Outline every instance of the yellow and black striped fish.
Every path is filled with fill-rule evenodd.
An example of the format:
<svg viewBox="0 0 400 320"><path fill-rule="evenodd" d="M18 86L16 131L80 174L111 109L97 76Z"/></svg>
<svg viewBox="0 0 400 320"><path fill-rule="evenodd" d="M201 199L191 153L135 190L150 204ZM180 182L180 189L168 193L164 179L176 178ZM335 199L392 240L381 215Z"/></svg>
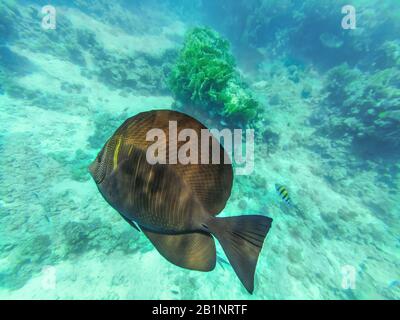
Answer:
<svg viewBox="0 0 400 320"><path fill-rule="evenodd" d="M275 184L275 188L279 195L282 199L286 203L289 205L292 205L290 195L289 197L289 193L286 187L282 185L278 184Z"/></svg>

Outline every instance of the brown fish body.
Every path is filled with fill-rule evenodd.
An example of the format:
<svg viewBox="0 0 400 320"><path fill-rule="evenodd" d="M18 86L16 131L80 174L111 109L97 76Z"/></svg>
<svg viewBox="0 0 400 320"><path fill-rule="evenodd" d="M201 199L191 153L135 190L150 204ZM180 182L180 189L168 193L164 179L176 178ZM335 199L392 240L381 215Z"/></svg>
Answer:
<svg viewBox="0 0 400 320"><path fill-rule="evenodd" d="M199 131L207 128L191 117L174 111L165 110L145 112L127 120L108 141L97 159L107 164L103 171L102 182L99 186L100 191L110 205L126 217L151 230L168 233L175 232L184 232L202 229L201 224L211 216L218 213L223 209L230 194L232 186L232 167L231 163L209 164L149 164L146 158L147 148L154 142L146 140L146 135L149 130L156 128L163 130L168 138L168 127L170 121L176 121L179 131L186 128L190 128ZM167 161L173 156L169 151L169 140L165 141ZM178 150L185 142L180 141L176 144ZM221 146L220 154L221 160L225 153ZM207 172L219 172L221 175L211 175Z"/></svg>
<svg viewBox="0 0 400 320"><path fill-rule="evenodd" d="M218 142L220 160L218 164L213 164L211 160L206 164L195 163L182 164L172 160L177 158L177 153L181 146L192 141L177 141L177 149L169 149L170 143L174 137L168 130L170 121L177 122L177 132L186 129L192 129L200 136L200 131L207 128L196 120L185 114L169 110L160 110L141 113L125 121L107 142L89 169L101 193L108 203L120 213L129 224L137 223L145 234L161 254L171 262L184 268L205 271L211 271L216 265L216 250L213 235L219 240L229 260L238 276L248 291L252 293L254 286L254 276L257 260L265 237L270 227L272 219L262 216L243 216L223 218L215 218L225 206L232 189L233 175L231 163L224 163L227 154ZM155 141L146 141L147 132L156 128L165 132L164 146L167 160L165 164L150 164L146 156L148 149ZM210 158L215 138L211 137L209 148Z"/></svg>
<svg viewBox="0 0 400 320"><path fill-rule="evenodd" d="M134 147L132 150L132 158L137 165L129 169L129 163L122 163L122 171L130 174L125 174L116 173L112 179L107 179L100 188L101 193L115 209L129 219L150 230L163 233L182 233L201 229L201 222L208 220L209 215L204 209L202 205L185 181L172 169L166 165L150 165L146 160L145 152Z"/></svg>

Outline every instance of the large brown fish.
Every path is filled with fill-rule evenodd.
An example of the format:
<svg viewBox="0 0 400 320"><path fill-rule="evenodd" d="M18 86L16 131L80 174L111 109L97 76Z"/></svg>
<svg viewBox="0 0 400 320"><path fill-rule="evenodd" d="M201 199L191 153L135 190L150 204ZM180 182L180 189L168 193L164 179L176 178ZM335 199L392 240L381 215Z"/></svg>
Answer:
<svg viewBox="0 0 400 320"><path fill-rule="evenodd" d="M126 221L136 228L135 222L157 249L167 260L183 268L204 271L212 271L216 263L216 251L213 235L219 240L233 268L246 289L252 294L254 287L254 275L259 254L265 237L271 225L272 219L264 216L252 215L219 218L215 217L223 210L230 195L233 181L232 165L224 162L225 151L219 143L221 164L197 164L169 164L169 159L177 155L169 154L169 121L176 121L178 134L182 129L194 129L200 136L200 130L207 128L189 115L169 110L159 110L141 113L125 121L122 125L107 142L89 169L101 193L108 203L119 212ZM146 151L154 141L146 141L146 133L153 128L164 130L166 139L167 164L150 164L146 158ZM177 151L186 142L179 141ZM210 160L212 143L210 143Z"/></svg>

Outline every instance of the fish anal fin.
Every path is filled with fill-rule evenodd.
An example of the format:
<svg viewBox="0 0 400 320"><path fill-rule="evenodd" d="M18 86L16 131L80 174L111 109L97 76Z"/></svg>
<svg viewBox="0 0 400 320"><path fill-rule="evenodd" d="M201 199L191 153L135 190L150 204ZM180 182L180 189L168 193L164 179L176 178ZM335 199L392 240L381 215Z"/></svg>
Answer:
<svg viewBox="0 0 400 320"><path fill-rule="evenodd" d="M183 234L177 234L173 235L156 233L141 226L143 232L163 257L172 263L183 268L201 271L210 271L214 269L216 264L216 251L214 239L210 234L198 232Z"/></svg>

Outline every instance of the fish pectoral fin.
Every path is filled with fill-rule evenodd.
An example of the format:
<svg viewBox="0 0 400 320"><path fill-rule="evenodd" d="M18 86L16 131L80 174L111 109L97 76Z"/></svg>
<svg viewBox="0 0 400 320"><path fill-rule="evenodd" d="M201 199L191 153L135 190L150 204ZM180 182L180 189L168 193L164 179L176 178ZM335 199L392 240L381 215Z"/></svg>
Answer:
<svg viewBox="0 0 400 320"><path fill-rule="evenodd" d="M131 221L128 221L129 224L139 232L141 232L140 228L138 226L135 222Z"/></svg>
<svg viewBox="0 0 400 320"><path fill-rule="evenodd" d="M198 232L183 234L169 235L171 234L162 234L147 230L141 226L143 232L163 257L172 263L183 268L201 271L210 271L214 269L216 264L216 251L214 239L210 234Z"/></svg>
<svg viewBox="0 0 400 320"><path fill-rule="evenodd" d="M129 224L138 231L141 232L141 231L138 226L135 222L127 218L122 214L121 213L122 218Z"/></svg>

